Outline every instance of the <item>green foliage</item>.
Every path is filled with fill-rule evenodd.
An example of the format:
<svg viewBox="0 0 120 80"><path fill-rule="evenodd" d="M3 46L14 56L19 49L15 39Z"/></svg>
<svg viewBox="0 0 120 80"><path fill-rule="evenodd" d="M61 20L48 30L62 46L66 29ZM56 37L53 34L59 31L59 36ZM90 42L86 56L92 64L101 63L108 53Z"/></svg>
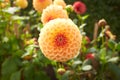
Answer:
<svg viewBox="0 0 120 80"><path fill-rule="evenodd" d="M113 1L113 0L104 1L102 0L96 0L92 1L88 0L84 0L85 3L87 7L87 11L86 14L82 15L76 14L77 13L71 11L70 16L70 18L75 22L73 23L77 24L83 36L82 45L81 50L78 56L65 63L61 63L53 61L48 60L43 54L40 49L38 43L38 38L40 31L43 27L43 25L40 20L41 14L35 11L32 6L32 0L28 0L29 4L27 8L23 9L21 9L17 7L11 7L15 5L13 5L13 0L10 1L12 2L5 7L1 7L1 3L5 0L0 0L0 80L120 80L120 76L119 78L120 72L120 53L119 55L120 49L120 42L110 39L103 33L104 29L101 31L102 36L98 36L95 40L90 41L85 38L88 34L91 38L92 37L94 25L95 22L102 18L105 18L110 26L111 26L110 30L112 30L116 35L117 33L117 40L119 41L119 22L120 17L118 11L120 1L118 0ZM77 0L66 0L67 4L72 4ZM62 68L66 71L58 73L57 70L61 68ZM89 53L94 55L94 56L87 58L86 57Z"/></svg>
<svg viewBox="0 0 120 80"><path fill-rule="evenodd" d="M120 39L119 31L118 30L120 29L119 24L120 26L119 22L120 24L120 15L119 10L120 6L119 3L120 5L120 0L113 0L115 1L111 0L98 0L100 1L96 0L92 1L88 0L81 0L86 4L87 8L87 13L85 13L90 15L88 19L86 20L87 24L87 28L85 28L85 30L92 40L93 35L92 34L94 26L94 23L103 18L106 19L106 20L110 26L111 29L114 34L117 35L117 41L119 41ZM65 0L68 4L72 4L76 1L80 1L78 0ZM73 14L72 16L74 16Z"/></svg>

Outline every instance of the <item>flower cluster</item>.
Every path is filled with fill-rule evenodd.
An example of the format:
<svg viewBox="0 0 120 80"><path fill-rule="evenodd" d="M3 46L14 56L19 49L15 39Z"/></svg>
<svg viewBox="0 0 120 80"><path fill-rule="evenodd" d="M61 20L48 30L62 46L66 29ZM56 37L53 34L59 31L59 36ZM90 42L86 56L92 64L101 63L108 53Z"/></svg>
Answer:
<svg viewBox="0 0 120 80"><path fill-rule="evenodd" d="M79 29L78 30L77 24L76 26L72 20L71 21L68 15L66 9L65 11L66 3L65 4L64 0L54 0L53 4L52 5L52 1L49 0L47 3L46 0L34 0L33 3L34 7L38 12L42 12L41 17L41 22L42 22L44 26L41 30L38 42L39 42L39 44L40 48L43 53L48 59L53 60L60 62L65 62L78 55L80 50L82 40L82 36ZM78 5L75 4L72 6L74 9L76 13L76 9L76 8L83 7L84 7L83 4L80 4ZM78 9L77 10L81 12L81 11L83 12L79 14L83 14L85 11L81 10L82 8ZM41 4L44 6L37 6ZM49 5L48 3L49 1Z"/></svg>

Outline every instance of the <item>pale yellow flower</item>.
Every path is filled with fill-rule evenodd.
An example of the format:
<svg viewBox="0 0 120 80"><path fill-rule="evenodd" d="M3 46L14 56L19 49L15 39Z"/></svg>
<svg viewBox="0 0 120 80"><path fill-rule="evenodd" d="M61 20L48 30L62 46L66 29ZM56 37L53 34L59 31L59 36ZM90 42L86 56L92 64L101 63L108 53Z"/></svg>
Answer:
<svg viewBox="0 0 120 80"><path fill-rule="evenodd" d="M78 55L81 45L82 37L78 28L70 19L64 19L58 18L60 19L56 19L52 20L46 24L45 25L42 29L40 35L40 36L38 40L40 48L43 53L48 59L53 60L60 62L65 62L69 60L77 55Z"/></svg>
<svg viewBox="0 0 120 80"><path fill-rule="evenodd" d="M34 7L36 11L40 12L44 11L42 10L44 9L51 4L52 4L52 0L33 0L33 7Z"/></svg>
<svg viewBox="0 0 120 80"><path fill-rule="evenodd" d="M42 23L45 24L51 20L58 18L66 18L67 20L68 16L68 15L66 11L64 10L63 9L61 6L55 5L51 5L49 6L45 9L43 11L41 18Z"/></svg>
<svg viewBox="0 0 120 80"><path fill-rule="evenodd" d="M16 0L16 5L19 7L24 9L25 8L29 5L28 4L27 0Z"/></svg>
<svg viewBox="0 0 120 80"><path fill-rule="evenodd" d="M65 4L64 0L54 0L54 2L52 2L56 5L59 5L63 7L64 9L66 6L66 2Z"/></svg>

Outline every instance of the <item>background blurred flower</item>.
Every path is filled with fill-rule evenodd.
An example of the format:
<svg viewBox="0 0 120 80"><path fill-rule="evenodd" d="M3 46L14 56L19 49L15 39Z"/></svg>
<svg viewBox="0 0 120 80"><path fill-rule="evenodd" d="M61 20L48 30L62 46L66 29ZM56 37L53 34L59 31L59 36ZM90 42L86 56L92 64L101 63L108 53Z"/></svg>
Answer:
<svg viewBox="0 0 120 80"><path fill-rule="evenodd" d="M84 14L86 11L86 6L83 2L79 1L75 2L73 5L74 11L78 14Z"/></svg>
<svg viewBox="0 0 120 80"><path fill-rule="evenodd" d="M27 0L16 0L16 2L15 2L17 6L24 9L25 8L29 5L28 4Z"/></svg>
<svg viewBox="0 0 120 80"><path fill-rule="evenodd" d="M116 35L113 35L111 31L109 30L108 29L105 33L107 37L113 40L117 39L116 38Z"/></svg>
<svg viewBox="0 0 120 80"><path fill-rule="evenodd" d="M39 12L43 12L41 11L46 8L48 5L52 4L52 0L33 0L33 6L35 9L36 10Z"/></svg>
<svg viewBox="0 0 120 80"><path fill-rule="evenodd" d="M63 7L64 9L66 6L66 2L65 4L64 0L54 0L54 2L52 2L56 5L59 5Z"/></svg>
<svg viewBox="0 0 120 80"><path fill-rule="evenodd" d="M66 11L64 10L63 9L61 6L55 5L51 5L49 6L45 9L43 11L41 18L42 23L44 24L50 21L51 20L58 18L66 18L67 20L68 16L68 15Z"/></svg>
<svg viewBox="0 0 120 80"><path fill-rule="evenodd" d="M77 55L79 51L80 50L82 37L78 28L71 20L67 19L55 19L53 20L52 20L45 25L42 29L40 35L39 40L38 40L41 50L45 56L51 60L54 60L59 62L63 62L67 61Z"/></svg>
<svg viewBox="0 0 120 80"><path fill-rule="evenodd" d="M87 36L85 36L85 39L87 42L88 45L91 41L89 37Z"/></svg>
<svg viewBox="0 0 120 80"><path fill-rule="evenodd" d="M93 60L95 57L96 56L92 53L87 53L89 54L86 54L85 58L88 59L89 59Z"/></svg>

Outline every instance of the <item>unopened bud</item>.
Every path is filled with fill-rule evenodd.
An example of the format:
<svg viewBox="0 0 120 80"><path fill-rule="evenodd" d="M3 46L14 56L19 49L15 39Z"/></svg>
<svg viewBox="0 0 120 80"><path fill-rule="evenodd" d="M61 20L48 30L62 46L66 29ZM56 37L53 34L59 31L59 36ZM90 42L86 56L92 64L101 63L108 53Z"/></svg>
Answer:
<svg viewBox="0 0 120 80"><path fill-rule="evenodd" d="M67 5L66 8L67 12L72 12L73 10L73 6L71 5Z"/></svg>
<svg viewBox="0 0 120 80"><path fill-rule="evenodd" d="M61 76L62 75L67 71L63 68L59 68L57 71L57 74L58 72Z"/></svg>
<svg viewBox="0 0 120 80"><path fill-rule="evenodd" d="M102 27L100 26L103 26L107 25L107 23L105 19L101 19L100 21L99 19L98 26Z"/></svg>

